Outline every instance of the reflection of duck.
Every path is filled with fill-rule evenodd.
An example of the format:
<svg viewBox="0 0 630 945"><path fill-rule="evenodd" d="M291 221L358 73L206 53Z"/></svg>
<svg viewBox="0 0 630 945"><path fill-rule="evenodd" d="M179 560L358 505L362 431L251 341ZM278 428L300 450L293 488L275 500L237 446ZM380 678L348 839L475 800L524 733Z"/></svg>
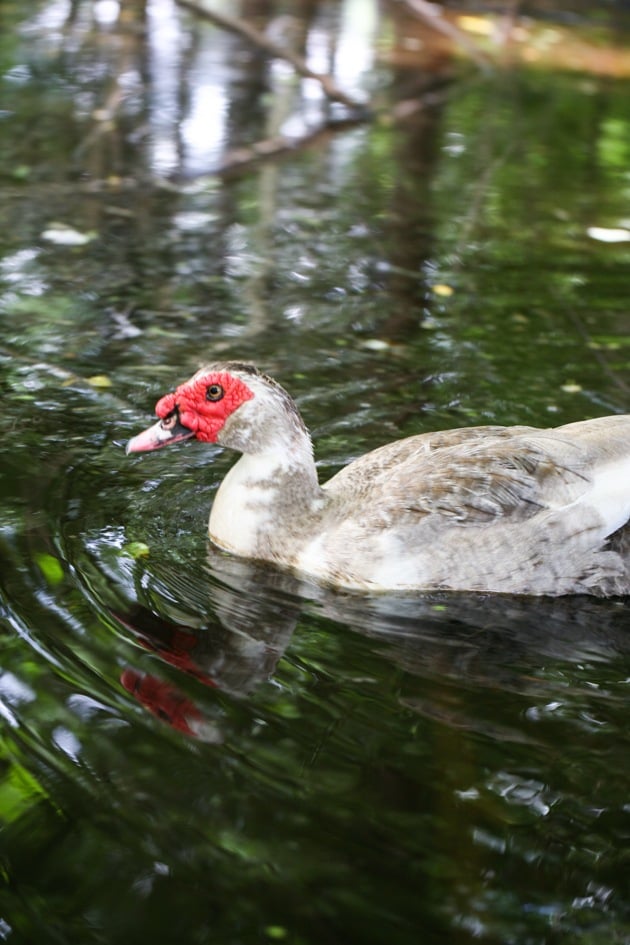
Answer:
<svg viewBox="0 0 630 945"><path fill-rule="evenodd" d="M174 686L152 674L143 674L127 666L121 675L121 685L154 715L167 723L179 732L210 742L221 742L220 728L204 718L203 714L197 706Z"/></svg>
<svg viewBox="0 0 630 945"><path fill-rule="evenodd" d="M208 583L209 593L207 599L198 601L208 612L196 614L189 612L185 615L172 603L174 594L180 591L176 574L157 568L150 581L152 596L160 600L160 613L136 603L109 613L133 635L139 644L171 666L209 687L237 696L245 696L271 676L291 637L299 614L299 607L287 598L286 604L256 596L261 584L243 584L232 588L221 582L208 582L207 574L199 574L199 580Z"/></svg>
<svg viewBox="0 0 630 945"><path fill-rule="evenodd" d="M291 595L294 588L284 584L292 580L289 575L250 567L246 563L217 553L212 556L212 576L204 570L197 573L195 582L188 580L182 584L180 571L154 562L149 586L152 608L139 603L129 604L107 610L110 616L132 634L141 647L178 671L197 680L206 686L239 697L245 697L272 676L293 632L299 613L299 602ZM205 703L194 701L174 683L154 673L127 666L119 677L123 687L154 715L179 731L207 742L217 743L223 739L223 722L215 704L211 713ZM159 599L159 613L152 609Z"/></svg>
<svg viewBox="0 0 630 945"><path fill-rule="evenodd" d="M238 615L240 601L235 597L232 602L233 624L224 628L220 622L212 621L212 627L196 628L174 622L137 603L124 612L112 612L112 616L133 634L142 647L152 652L166 663L211 688L218 688L237 696L243 696L271 675L287 641L268 624L258 627L253 616L249 633L237 627L243 620ZM154 715L177 730L205 741L217 743L222 740L220 720L207 716L197 704L168 679L127 666L119 677L123 687ZM294 626L293 619L289 626L289 636Z"/></svg>
<svg viewBox="0 0 630 945"><path fill-rule="evenodd" d="M568 680L581 677L585 665L612 661L630 651L630 616L623 602L577 598L533 598L468 594L380 595L366 599L298 583L291 575L210 550L209 571L190 568L197 597L184 603L190 608L184 625L181 609L172 603L182 591L180 567L161 566L145 576L150 599L160 614L136 603L114 614L139 643L176 670L207 685L206 694L195 686L194 702L188 685L176 686L177 676L170 671L167 678L127 667L120 681L149 711L182 732L215 743L225 735L221 705L212 693L218 689L234 697L250 697L278 672L278 665L297 625L302 625L301 648L315 627L321 632L327 625L336 641L343 626L368 641L369 665L374 657L405 672L407 682L397 681L400 702L417 713L450 720L450 725L469 724L467 713L460 704L462 693L470 687L503 692L550 691L557 695L558 677L566 695ZM296 598L298 588L309 597Z"/></svg>
<svg viewBox="0 0 630 945"><path fill-rule="evenodd" d="M229 472L217 493L208 528L216 545L244 557L273 561L338 587L370 591L440 588L538 594L593 593L607 595L630 593L630 553L628 547L630 508L630 416L612 416L546 430L524 427L478 427L414 436L391 443L356 459L322 487L318 484L310 438L293 401L279 385L248 364L218 363L204 368L156 404L157 424L129 441L128 452L147 451L192 437L238 450L244 455Z"/></svg>

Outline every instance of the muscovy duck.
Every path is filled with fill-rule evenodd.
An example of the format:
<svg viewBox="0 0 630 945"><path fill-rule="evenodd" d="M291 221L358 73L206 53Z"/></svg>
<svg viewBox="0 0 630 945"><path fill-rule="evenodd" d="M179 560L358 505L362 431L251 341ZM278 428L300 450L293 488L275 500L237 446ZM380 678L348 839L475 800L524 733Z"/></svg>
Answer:
<svg viewBox="0 0 630 945"><path fill-rule="evenodd" d="M605 596L630 594L630 415L608 416L552 428L481 426L420 434L389 443L352 461L325 484L319 485L309 433L293 400L277 382L249 363L220 362L208 365L156 403L158 422L129 441L127 453L144 452L193 438L233 449L243 454L222 481L210 512L209 536L218 547L239 556L275 563L334 587L362 592L448 590L544 595L587 593Z"/></svg>

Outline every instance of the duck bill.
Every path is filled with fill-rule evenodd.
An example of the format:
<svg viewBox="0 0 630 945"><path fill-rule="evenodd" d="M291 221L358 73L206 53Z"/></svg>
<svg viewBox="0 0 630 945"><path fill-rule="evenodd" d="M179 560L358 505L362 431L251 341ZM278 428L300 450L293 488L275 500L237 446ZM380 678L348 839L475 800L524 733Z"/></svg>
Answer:
<svg viewBox="0 0 630 945"><path fill-rule="evenodd" d="M144 431L129 440L126 447L126 454L151 451L176 443L190 439L195 435L193 431L186 427L177 420L172 417L164 421L159 421Z"/></svg>

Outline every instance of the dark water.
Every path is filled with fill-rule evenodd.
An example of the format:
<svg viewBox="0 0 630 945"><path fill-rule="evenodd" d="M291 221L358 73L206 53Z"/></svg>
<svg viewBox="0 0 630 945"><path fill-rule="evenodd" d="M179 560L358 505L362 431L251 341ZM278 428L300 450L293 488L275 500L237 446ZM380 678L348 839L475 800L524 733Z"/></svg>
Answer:
<svg viewBox="0 0 630 945"><path fill-rule="evenodd" d="M123 442L147 424L156 398L211 356L253 358L294 392L315 438L322 479L362 451L404 434L481 422L552 424L630 409L628 274L630 243L604 241L629 228L630 84L622 77L516 68L490 73L442 62L442 77L453 80L410 118L351 124L287 155L226 174L212 173L234 149L265 138L297 115L320 120L324 101L233 37L159 2L115 22L111 4L28 3L0 8L0 359L2 363L0 677L0 940L12 943L417 943L630 943L630 758L627 716L630 674L630 615L626 601L538 600L429 595L411 601L340 596L214 553L204 538L209 505L232 456L195 445L126 459ZM338 81L351 93L390 103L415 95L418 72L397 63L395 29L372 6L317 7L306 33L313 57L337 44Z"/></svg>

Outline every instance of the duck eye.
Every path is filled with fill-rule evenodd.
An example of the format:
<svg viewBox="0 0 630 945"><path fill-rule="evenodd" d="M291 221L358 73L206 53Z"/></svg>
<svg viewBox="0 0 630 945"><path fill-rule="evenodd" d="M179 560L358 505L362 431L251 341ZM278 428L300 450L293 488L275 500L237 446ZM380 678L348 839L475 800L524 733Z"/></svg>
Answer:
<svg viewBox="0 0 630 945"><path fill-rule="evenodd" d="M213 402L219 401L224 395L224 390L222 386L215 383L208 386L206 390L206 400Z"/></svg>

